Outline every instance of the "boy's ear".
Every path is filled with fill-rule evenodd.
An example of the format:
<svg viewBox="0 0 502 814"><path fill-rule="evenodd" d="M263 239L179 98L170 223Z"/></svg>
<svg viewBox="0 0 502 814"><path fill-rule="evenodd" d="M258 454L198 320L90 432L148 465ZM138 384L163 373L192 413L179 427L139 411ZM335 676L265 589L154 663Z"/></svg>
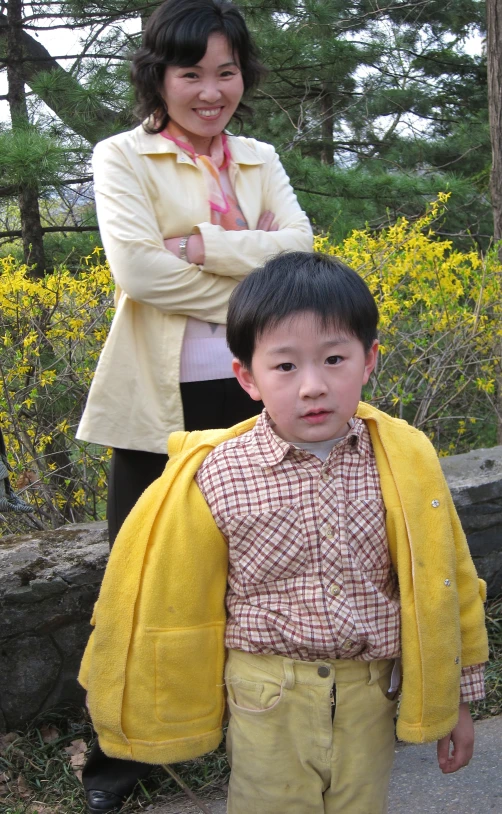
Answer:
<svg viewBox="0 0 502 814"><path fill-rule="evenodd" d="M363 384L367 383L371 374L376 366L379 345L378 340L374 340L370 349L366 354L365 361L365 366L363 380Z"/></svg>
<svg viewBox="0 0 502 814"><path fill-rule="evenodd" d="M250 396L254 400L259 401L261 400L261 396L255 382L252 372L237 359L233 359L232 366L235 375L240 385Z"/></svg>

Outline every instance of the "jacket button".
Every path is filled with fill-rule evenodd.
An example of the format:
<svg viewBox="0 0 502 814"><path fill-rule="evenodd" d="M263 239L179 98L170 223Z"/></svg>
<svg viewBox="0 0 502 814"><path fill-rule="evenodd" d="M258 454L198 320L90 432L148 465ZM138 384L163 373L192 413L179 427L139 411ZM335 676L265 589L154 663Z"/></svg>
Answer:
<svg viewBox="0 0 502 814"><path fill-rule="evenodd" d="M323 678L328 678L331 672L330 667L326 665L320 665L318 669L318 675Z"/></svg>
<svg viewBox="0 0 502 814"><path fill-rule="evenodd" d="M460 658L457 656L454 661L455 661L455 664L458 665L460 661Z"/></svg>
<svg viewBox="0 0 502 814"><path fill-rule="evenodd" d="M447 588L448 587L451 585L451 581L448 579L447 578L444 582L444 584Z"/></svg>
<svg viewBox="0 0 502 814"><path fill-rule="evenodd" d="M435 499L431 502L432 507L435 508L439 507L440 503L439 500Z"/></svg>

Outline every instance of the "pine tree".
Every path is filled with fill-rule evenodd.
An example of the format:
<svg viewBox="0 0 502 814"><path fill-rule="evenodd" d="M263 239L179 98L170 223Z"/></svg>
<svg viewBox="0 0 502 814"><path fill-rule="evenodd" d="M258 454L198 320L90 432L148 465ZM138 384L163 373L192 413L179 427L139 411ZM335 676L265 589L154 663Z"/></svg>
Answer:
<svg viewBox="0 0 502 814"><path fill-rule="evenodd" d="M254 102L256 114L243 131L276 145L303 204L318 230L330 230L336 240L366 223L375 229L402 214L413 218L423 211L424 203L440 190L453 192L449 217L438 228L455 239L468 234L484 249L492 234L489 188L490 153L485 56L468 56L462 44L470 33L484 31L484 0L357 0L349 4L341 0L241 0L240 5L260 47L270 75ZM157 3L134 0L106 0L103 4L76 1L25 5L22 34L23 60L17 65L29 90L28 109L31 128L22 160L20 153L21 136L7 131L0 133L0 194L22 188L31 172L38 180L41 194L65 196L69 181L88 178L88 157L95 141L134 125L133 98L128 79L128 57L139 43L139 36L130 34L132 20L136 31ZM81 51L62 65L36 40L36 29L50 24L82 31ZM0 12L0 57L6 54L7 15ZM83 228L94 228L90 206L85 213ZM76 229L78 218L69 219Z"/></svg>

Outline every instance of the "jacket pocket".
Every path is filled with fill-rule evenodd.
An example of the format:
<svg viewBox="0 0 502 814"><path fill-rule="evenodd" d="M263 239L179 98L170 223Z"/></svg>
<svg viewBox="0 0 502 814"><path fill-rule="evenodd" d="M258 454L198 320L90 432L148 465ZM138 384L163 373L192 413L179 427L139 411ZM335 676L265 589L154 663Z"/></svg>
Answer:
<svg viewBox="0 0 502 814"><path fill-rule="evenodd" d="M156 715L159 720L168 723L178 723L211 718L223 711L224 626L223 623L190 628L164 630L149 628L147 633L154 638L155 664L155 705Z"/></svg>
<svg viewBox="0 0 502 814"><path fill-rule="evenodd" d="M304 543L301 525L296 510L288 506L257 514L231 517L227 523L230 545L230 564L241 576L243 584L262 583L293 577L305 572L307 565L307 549Z"/></svg>

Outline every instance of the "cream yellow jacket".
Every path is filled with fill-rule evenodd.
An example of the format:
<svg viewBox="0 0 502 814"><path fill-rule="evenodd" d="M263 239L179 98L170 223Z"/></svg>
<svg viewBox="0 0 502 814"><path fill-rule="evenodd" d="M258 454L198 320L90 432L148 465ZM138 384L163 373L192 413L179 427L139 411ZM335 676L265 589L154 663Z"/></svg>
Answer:
<svg viewBox="0 0 502 814"><path fill-rule="evenodd" d="M111 554L94 615L95 628L84 656L79 679L88 690L89 709L103 750L111 756L155 763L169 763L192 758L218 746L224 709L223 676L227 547L193 478L208 452L219 443L253 428L256 418L227 430L174 434L169 443L170 460L163 475L145 492L123 526ZM435 451L423 433L363 403L356 413L367 422L373 443L387 514L387 531L392 561L398 575L401 598L403 688L397 731L400 738L414 742L430 741L448 734L457 722L461 667L486 661L488 656L483 604L486 586L477 575Z"/></svg>
<svg viewBox="0 0 502 814"><path fill-rule="evenodd" d="M182 341L187 316L225 325L229 297L237 282L271 255L284 250L312 250L312 233L308 219L301 209L273 146L250 138L228 137L232 156L231 179L250 231L227 231L210 223L210 211L202 174L191 159L173 143L158 135L149 135L140 127L105 140L96 146L93 158L96 205L102 241L116 284L116 313L91 386L87 404L76 437L107 446L165 453L168 433L183 428L183 414L179 388L179 367ZM197 231L204 235L205 265L188 265L165 249L163 240ZM276 233L255 230L260 215L267 209L274 212L279 229Z"/></svg>

